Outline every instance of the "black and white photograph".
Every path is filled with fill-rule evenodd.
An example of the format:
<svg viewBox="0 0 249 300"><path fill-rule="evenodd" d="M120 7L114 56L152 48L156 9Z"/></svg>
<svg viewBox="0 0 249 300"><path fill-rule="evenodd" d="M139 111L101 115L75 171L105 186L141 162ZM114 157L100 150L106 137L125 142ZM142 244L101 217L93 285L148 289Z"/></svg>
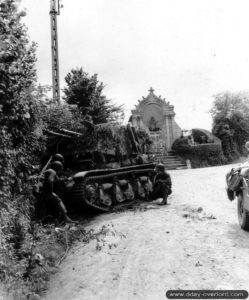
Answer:
<svg viewBox="0 0 249 300"><path fill-rule="evenodd" d="M220 299L247 299L249 291L249 4L248 0L42 0L0 0L0 300L103 300Z"/></svg>

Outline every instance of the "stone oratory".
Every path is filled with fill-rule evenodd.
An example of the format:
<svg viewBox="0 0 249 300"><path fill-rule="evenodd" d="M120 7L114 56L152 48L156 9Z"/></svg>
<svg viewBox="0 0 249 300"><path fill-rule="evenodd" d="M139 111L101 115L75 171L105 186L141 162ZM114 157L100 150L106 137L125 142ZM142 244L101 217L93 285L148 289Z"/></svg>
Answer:
<svg viewBox="0 0 249 300"><path fill-rule="evenodd" d="M172 146L173 142L182 135L182 131L178 124L176 123L175 118L174 106L172 105L160 96L155 96L153 88L150 88L149 93L147 97L143 97L138 103L132 111L132 115L130 120L133 126L138 129L140 128L144 129L148 132L151 137L153 141L152 149L149 149L153 152L170 151Z"/></svg>

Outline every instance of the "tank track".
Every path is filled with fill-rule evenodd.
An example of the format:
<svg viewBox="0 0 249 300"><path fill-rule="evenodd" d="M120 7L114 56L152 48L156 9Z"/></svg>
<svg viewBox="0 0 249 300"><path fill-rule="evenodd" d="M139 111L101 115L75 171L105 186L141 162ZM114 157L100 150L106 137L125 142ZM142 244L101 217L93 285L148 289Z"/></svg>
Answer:
<svg viewBox="0 0 249 300"><path fill-rule="evenodd" d="M143 169L133 170L121 172L116 172L111 174L95 176L91 176L80 179L75 183L74 192L74 199L78 202L82 202L87 206L99 210L106 212L111 211L114 207L117 208L120 206L124 206L124 203L113 205L109 207L104 205L97 199L96 203L89 202L85 197L86 193L85 189L88 182L99 182L97 183L105 182L106 179L116 177L120 177L122 178L130 174L135 176L136 179L139 175L144 175L148 176L148 173L152 171L152 167L147 169ZM130 204L133 200L129 201L125 201L124 200L125 204Z"/></svg>

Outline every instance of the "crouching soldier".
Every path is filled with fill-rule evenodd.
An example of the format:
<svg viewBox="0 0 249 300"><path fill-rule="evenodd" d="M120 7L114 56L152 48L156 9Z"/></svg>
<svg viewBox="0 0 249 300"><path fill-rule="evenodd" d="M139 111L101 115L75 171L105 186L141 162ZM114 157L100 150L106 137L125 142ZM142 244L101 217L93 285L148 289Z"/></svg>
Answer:
<svg viewBox="0 0 249 300"><path fill-rule="evenodd" d="M167 199L168 197L172 192L171 187L172 189L172 184L170 175L165 171L165 166L162 164L158 164L156 167L155 172L156 170L156 174L154 178L153 186L152 199L163 198L163 201L159 204L164 205L168 204L167 203Z"/></svg>
<svg viewBox="0 0 249 300"><path fill-rule="evenodd" d="M63 217L64 221L69 222L74 222L67 216L67 211L63 202L58 193L62 184L64 184L65 180L65 178L60 178L61 173L63 170L63 166L62 162L58 161L54 161L49 169L47 169L44 173L43 197L47 207L52 213L53 214L58 215Z"/></svg>

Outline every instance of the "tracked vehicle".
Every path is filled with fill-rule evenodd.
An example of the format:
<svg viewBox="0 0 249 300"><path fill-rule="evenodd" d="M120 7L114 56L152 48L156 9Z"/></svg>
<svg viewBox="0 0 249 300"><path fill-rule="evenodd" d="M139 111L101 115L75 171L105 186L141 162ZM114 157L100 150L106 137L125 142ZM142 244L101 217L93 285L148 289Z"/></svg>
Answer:
<svg viewBox="0 0 249 300"><path fill-rule="evenodd" d="M132 126L104 125L87 129L88 139L84 134L63 129L59 133L49 132L52 136L57 136L57 140L56 151L61 153L65 156L67 164L74 172L73 179L68 185L68 190L70 197L70 201L75 207L105 211L109 211L116 207L133 201L136 199L148 199L152 191L152 181L155 164L151 162L146 154L144 153L150 141L144 132L137 132Z"/></svg>

